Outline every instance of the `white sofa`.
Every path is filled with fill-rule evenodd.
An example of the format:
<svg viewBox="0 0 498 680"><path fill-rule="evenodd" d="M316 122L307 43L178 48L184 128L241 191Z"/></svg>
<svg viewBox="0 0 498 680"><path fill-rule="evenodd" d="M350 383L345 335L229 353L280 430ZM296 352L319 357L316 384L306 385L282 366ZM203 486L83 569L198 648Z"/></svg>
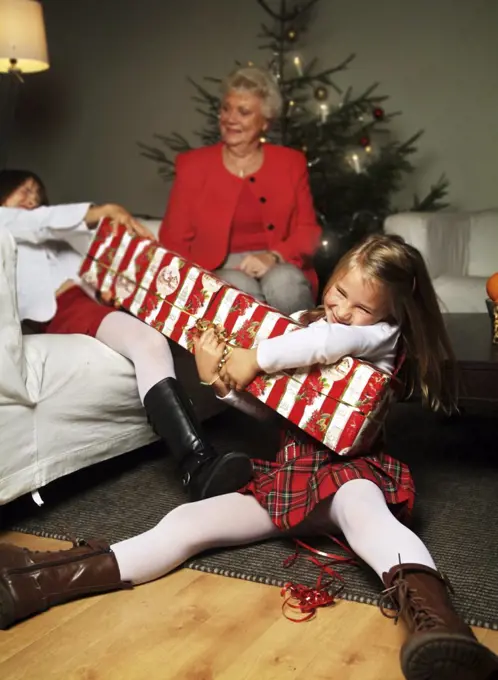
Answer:
<svg viewBox="0 0 498 680"><path fill-rule="evenodd" d="M134 371L130 362L93 338L81 335L22 335L17 308L15 279L16 275L16 245L10 233L0 229L0 431L2 441L0 447L0 506L24 494L37 491L50 482L79 469L138 448L154 441L155 437L146 420L145 413L139 400ZM199 417L203 420L223 409L211 389L199 386L193 357L178 347L174 351L177 374L191 397Z"/></svg>
<svg viewBox="0 0 498 680"><path fill-rule="evenodd" d="M485 286L487 278L498 270L498 208L474 212L398 213L387 218L383 229L388 233L395 233L403 236L405 240L420 250L427 264L443 312L455 313L460 312L486 312L486 293Z"/></svg>

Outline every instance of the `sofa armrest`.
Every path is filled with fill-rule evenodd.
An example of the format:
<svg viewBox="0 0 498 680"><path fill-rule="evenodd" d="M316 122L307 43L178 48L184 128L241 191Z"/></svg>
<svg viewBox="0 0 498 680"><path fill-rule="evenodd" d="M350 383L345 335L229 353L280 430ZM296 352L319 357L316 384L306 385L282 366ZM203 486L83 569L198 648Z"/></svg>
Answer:
<svg viewBox="0 0 498 680"><path fill-rule="evenodd" d="M20 403L28 405L32 403L29 397L26 386L26 367L23 352L23 340L20 320L18 315L16 280L17 248L13 237L9 231L0 228L0 405L12 403Z"/></svg>
<svg viewBox="0 0 498 680"><path fill-rule="evenodd" d="M469 254L470 222L470 214L462 212L407 212L389 216L386 220L384 226L385 232L402 236L406 242L417 248L421 253L427 265L431 278L436 278L442 275L462 276L467 274Z"/></svg>

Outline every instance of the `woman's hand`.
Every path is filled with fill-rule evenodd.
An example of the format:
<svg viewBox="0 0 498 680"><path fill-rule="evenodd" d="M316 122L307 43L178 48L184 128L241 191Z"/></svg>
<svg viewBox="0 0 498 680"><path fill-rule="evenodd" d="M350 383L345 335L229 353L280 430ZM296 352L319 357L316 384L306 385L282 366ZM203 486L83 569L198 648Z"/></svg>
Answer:
<svg viewBox="0 0 498 680"><path fill-rule="evenodd" d="M239 269L249 276L256 279L262 278L265 274L277 264L278 258L273 252L265 252L263 253L253 254L249 254L244 257L239 267Z"/></svg>
<svg viewBox="0 0 498 680"><path fill-rule="evenodd" d="M224 383L232 389L243 390L247 385L253 381L256 376L261 370L257 362L256 349L250 349L234 348L228 355L225 363L220 372L220 376Z"/></svg>
<svg viewBox="0 0 498 680"><path fill-rule="evenodd" d="M148 228L133 217L126 209L119 205L115 204L106 204L99 206L92 206L88 211L84 220L90 225L95 225L99 220L107 217L111 219L111 225L115 228L120 224L124 225L127 230L131 235L152 240L156 240L155 236Z"/></svg>
<svg viewBox="0 0 498 680"><path fill-rule="evenodd" d="M208 329L194 342L195 350L195 359L200 380L205 383L211 383L219 393L218 386L214 384L219 377L218 370L218 366L223 354L225 347L225 343L218 340L213 329ZM220 390L226 394L228 390Z"/></svg>

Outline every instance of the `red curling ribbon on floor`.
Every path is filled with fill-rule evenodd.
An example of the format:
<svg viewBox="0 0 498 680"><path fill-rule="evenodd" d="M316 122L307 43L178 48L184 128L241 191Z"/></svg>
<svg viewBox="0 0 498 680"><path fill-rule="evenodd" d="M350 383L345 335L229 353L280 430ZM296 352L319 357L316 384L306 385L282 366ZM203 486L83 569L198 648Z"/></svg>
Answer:
<svg viewBox="0 0 498 680"><path fill-rule="evenodd" d="M281 590L281 596L285 598L282 607L282 612L287 619L293 622L303 622L308 621L314 617L318 608L332 605L344 586L344 577L328 563L321 562L315 555L328 559L335 563L339 562L345 564L357 564L354 555L350 548L333 536L327 536L345 551L346 555L330 553L312 547L298 539L294 539L296 546L295 553L284 560L283 566L286 568L292 565L302 554L298 551L301 546L313 554L304 558L316 565L320 570L315 588L311 588L303 585L287 582ZM290 615L288 609L300 611L303 616L297 618ZM325 575L329 576L329 579L325 580ZM335 584L335 588L331 587Z"/></svg>

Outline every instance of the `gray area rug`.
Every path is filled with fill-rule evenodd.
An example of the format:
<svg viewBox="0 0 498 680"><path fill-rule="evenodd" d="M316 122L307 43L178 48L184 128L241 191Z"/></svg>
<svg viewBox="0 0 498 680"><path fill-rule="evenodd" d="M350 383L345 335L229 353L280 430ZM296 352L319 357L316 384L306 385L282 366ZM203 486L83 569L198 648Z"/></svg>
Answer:
<svg viewBox="0 0 498 680"><path fill-rule="evenodd" d="M387 451L410 464L417 485L418 495L413 527L430 549L439 567L448 577L455 591L454 601L458 610L470 624L498 630L498 424L494 420L474 418L444 422L423 411L417 405L403 404L395 408L387 427ZM153 526L166 513L186 499L172 464L157 444L95 466L58 481L43 490L44 507L38 508L29 497L20 499L2 509L0 528L56 538L79 537L104 537L113 542L128 538ZM241 548L217 550L195 558L184 566L199 570L279 586L288 581L314 586L318 573L318 568L303 558L299 559L289 568L283 567L284 559L294 553L294 544L286 539ZM230 411L211 420L206 427L220 449L240 448L260 457L272 457L275 446L274 434L241 414ZM347 582L342 598L376 605L381 586L376 576L365 565L340 568ZM313 545L336 552L337 548L326 541L313 541Z"/></svg>

